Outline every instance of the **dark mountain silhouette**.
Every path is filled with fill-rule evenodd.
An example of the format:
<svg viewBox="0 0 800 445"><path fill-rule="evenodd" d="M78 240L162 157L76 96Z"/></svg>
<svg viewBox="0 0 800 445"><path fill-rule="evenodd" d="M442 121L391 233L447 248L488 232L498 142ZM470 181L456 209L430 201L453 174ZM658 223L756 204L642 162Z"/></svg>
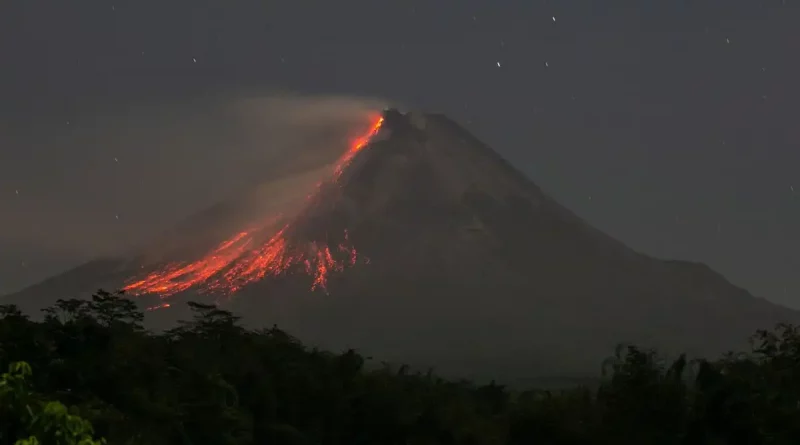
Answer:
<svg viewBox="0 0 800 445"><path fill-rule="evenodd" d="M655 259L634 251L596 229L544 194L536 185L488 147L444 115L415 113L403 114L393 110L384 113L384 126L368 147L357 154L336 180L324 186L290 218L283 235L288 244L321 251L319 246L353 245L360 259L340 272L327 274L326 292L309 290L309 276L287 270L243 287L226 305L253 327L276 324L310 343L329 348L353 347L384 359L434 366L444 372L473 377L488 373L507 379L557 374L585 374L598 372L597 363L611 354L620 341L658 348L667 353L687 352L693 355L714 355L742 347L755 330L783 321L800 322L800 313L752 296L703 264ZM71 296L101 287L113 288L138 271L138 259L95 261L3 299L30 310L49 304L56 298ZM220 205L202 218L225 218L236 203ZM161 323L181 315L181 310L156 311ZM173 296L175 300L198 298L193 288Z"/></svg>

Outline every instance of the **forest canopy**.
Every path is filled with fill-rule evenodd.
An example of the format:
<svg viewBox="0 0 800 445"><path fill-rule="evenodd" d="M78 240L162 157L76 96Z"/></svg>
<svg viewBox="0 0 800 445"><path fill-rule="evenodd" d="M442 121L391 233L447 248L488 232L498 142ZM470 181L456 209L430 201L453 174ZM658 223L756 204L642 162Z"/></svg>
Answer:
<svg viewBox="0 0 800 445"><path fill-rule="evenodd" d="M599 385L558 390L513 390L496 383L484 384L444 379L431 372L413 372L406 366L367 367L365 358L352 350L337 354L309 348L279 329L245 330L233 314L214 306L189 302L195 317L165 332L152 333L143 328L143 313L125 296L100 291L89 300L61 300L44 311L44 320L34 321L13 306L0 306L0 370L7 371L0 381L0 444L146 444L310 444L515 444L800 444L800 329L786 324L754 334L751 351L705 360L664 360L654 351L628 346L621 347L599 367L605 376Z"/></svg>

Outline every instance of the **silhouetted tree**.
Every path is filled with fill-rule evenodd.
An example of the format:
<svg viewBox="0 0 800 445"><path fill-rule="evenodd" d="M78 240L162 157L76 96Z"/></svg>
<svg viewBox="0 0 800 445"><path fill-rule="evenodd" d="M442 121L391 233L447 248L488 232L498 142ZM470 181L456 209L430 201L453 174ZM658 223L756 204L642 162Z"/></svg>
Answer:
<svg viewBox="0 0 800 445"><path fill-rule="evenodd" d="M364 358L352 349L338 354L308 348L277 327L253 331L243 328L236 316L211 304L189 303L194 317L159 335L142 328L143 313L123 295L99 291L89 300L58 300L41 322L32 321L13 306L0 306L0 364L5 368L20 361L3 378L0 395L0 445L33 438L41 443L93 443L92 431L112 444L405 444L778 444L800 444L800 329L785 324L755 334L751 352L733 354L714 360L663 359L654 351L623 345L602 365L605 376L597 387L580 387L556 391L516 391L494 382L484 385L443 379L432 372L419 373L406 366L367 367Z"/></svg>

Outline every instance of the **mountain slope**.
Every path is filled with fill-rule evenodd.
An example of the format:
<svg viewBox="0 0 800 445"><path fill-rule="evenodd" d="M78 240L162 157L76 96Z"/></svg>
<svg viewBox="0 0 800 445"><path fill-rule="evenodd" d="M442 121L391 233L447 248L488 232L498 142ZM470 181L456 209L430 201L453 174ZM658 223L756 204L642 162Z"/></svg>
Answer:
<svg viewBox="0 0 800 445"><path fill-rule="evenodd" d="M347 227L351 242L370 258L370 265L330 279L331 297L306 303L301 288L253 289L254 297L236 299L236 304L247 305L246 313L260 313L257 293L280 295L285 304L263 313L280 314L282 324L310 339L335 347L344 342L376 351L390 351L399 359L410 357L461 371L489 367L488 363L507 362L510 369L586 369L596 365L621 341L631 341L673 351L716 354L741 345L754 330L782 320L798 320L797 313L749 296L703 265L661 261L636 253L590 226L551 199L496 154L444 116L424 115L424 130L405 130L373 144L342 177L342 188L319 198L297 226L303 237L317 238L325 231L336 233Z"/></svg>
<svg viewBox="0 0 800 445"><path fill-rule="evenodd" d="M476 376L490 371L507 379L559 373L593 373L619 342L633 342L667 351L709 355L740 347L755 330L782 321L799 321L799 313L753 297L702 264L657 260L638 253L597 230L545 195L534 183L458 125L443 115L385 112L383 126L367 146L336 167L334 179L324 184L290 215L278 219L252 240L261 250L238 254L200 285L177 289L174 299L195 298L199 288L236 290L227 307L244 315L245 322L257 326L276 323L308 342L331 348L355 347L385 359L435 366L445 372ZM131 262L106 267L96 283L109 283L127 273L135 275ZM44 301L41 287L11 297L11 301ZM59 281L69 291L71 282L89 283L83 276L68 274ZM239 278L226 280L230 270Z"/></svg>

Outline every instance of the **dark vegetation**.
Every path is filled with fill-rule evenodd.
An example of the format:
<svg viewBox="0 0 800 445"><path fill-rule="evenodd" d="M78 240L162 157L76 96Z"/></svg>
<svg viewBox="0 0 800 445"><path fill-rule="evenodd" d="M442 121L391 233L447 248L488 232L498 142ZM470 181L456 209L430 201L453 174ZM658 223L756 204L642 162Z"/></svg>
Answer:
<svg viewBox="0 0 800 445"><path fill-rule="evenodd" d="M751 354L731 354L717 361L663 361L653 352L625 346L603 365L605 377L599 388L577 388L560 391L512 391L496 384L483 385L441 379L431 373L412 373L405 367L365 368L365 359L352 351L336 354L309 349L279 329L251 331L238 326L236 317L215 307L192 303L195 318L161 334L148 333L141 325L143 317L134 303L119 296L101 292L90 301L62 300L45 311L45 320L35 323L11 306L0 307L0 366L9 370L0 380L0 444L94 444L100 436L110 444L347 444L637 444L800 444L800 329L785 325L755 334Z"/></svg>

